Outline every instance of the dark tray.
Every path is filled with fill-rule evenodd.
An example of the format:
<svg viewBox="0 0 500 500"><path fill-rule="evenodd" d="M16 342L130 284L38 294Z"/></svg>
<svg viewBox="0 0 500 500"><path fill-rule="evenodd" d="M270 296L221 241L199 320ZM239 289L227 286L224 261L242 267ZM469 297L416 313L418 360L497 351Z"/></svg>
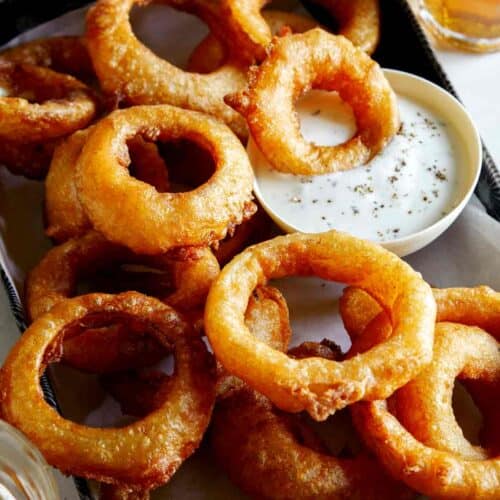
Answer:
<svg viewBox="0 0 500 500"><path fill-rule="evenodd" d="M429 44L406 0L380 0L382 15L382 33L380 43L374 57L383 67L397 69L419 75L437 84L456 96L457 95L443 69L435 57ZM54 0L37 4L24 0L0 0L0 46L20 33L69 11L88 4L88 1L75 0L65 1ZM500 221L500 172L485 147L484 158L481 174L476 193L490 215ZM27 329L22 306L11 282L0 265L0 275L8 295L12 311L21 332ZM307 4L310 13L326 26L334 27L335 23L324 10L311 4ZM53 407L58 408L48 377L43 376L41 382L46 399ZM86 481L75 477L77 490L82 500L91 500Z"/></svg>

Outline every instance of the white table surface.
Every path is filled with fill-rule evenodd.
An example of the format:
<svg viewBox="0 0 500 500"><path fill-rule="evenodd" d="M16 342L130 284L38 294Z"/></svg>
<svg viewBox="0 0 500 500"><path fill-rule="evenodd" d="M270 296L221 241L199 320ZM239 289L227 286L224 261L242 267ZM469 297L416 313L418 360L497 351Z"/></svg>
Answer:
<svg viewBox="0 0 500 500"><path fill-rule="evenodd" d="M495 161L500 166L500 53L483 55L471 54L440 48L435 50L439 59L461 99L476 122L482 136ZM10 310L5 290L0 286L0 328L2 345L13 344L18 338L19 334ZM64 478L59 474L57 474L62 494L62 498L70 500L78 498L69 478ZM0 364L4 361L1 349L0 354Z"/></svg>

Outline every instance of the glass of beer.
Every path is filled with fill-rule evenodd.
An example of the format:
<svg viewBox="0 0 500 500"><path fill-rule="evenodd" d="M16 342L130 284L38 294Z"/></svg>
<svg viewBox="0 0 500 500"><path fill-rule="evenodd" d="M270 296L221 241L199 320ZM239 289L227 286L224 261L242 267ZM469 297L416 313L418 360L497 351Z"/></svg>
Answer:
<svg viewBox="0 0 500 500"><path fill-rule="evenodd" d="M486 52L500 50L500 0L418 0L418 13L424 25L438 41L443 41L461 49L478 52Z"/></svg>

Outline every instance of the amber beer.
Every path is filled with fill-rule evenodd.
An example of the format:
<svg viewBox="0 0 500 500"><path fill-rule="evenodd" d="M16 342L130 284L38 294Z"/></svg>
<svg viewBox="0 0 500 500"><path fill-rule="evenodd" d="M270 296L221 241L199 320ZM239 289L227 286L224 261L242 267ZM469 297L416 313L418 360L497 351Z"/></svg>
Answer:
<svg viewBox="0 0 500 500"><path fill-rule="evenodd" d="M419 14L424 24L438 40L442 40L460 48L481 52L500 50L500 0L419 0Z"/></svg>

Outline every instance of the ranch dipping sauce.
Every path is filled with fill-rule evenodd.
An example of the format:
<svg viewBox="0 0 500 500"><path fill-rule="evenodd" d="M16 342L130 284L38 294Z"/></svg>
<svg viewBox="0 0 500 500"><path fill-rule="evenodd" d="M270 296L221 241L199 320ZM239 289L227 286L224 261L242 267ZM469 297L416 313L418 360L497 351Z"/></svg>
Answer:
<svg viewBox="0 0 500 500"><path fill-rule="evenodd" d="M399 132L385 148L367 164L347 171L317 176L299 176L281 173L273 169L255 146L252 151L251 158L261 196L267 205L286 223L303 232L321 232L333 229L347 232L355 236L376 241L394 240L422 230L432 225L453 209L460 200L457 198L460 167L464 152L453 127L430 109L416 100L397 94L402 125ZM297 105L302 133L306 139L320 145L335 145L346 141L356 133L356 124L351 108L335 93L314 90L308 93Z"/></svg>

